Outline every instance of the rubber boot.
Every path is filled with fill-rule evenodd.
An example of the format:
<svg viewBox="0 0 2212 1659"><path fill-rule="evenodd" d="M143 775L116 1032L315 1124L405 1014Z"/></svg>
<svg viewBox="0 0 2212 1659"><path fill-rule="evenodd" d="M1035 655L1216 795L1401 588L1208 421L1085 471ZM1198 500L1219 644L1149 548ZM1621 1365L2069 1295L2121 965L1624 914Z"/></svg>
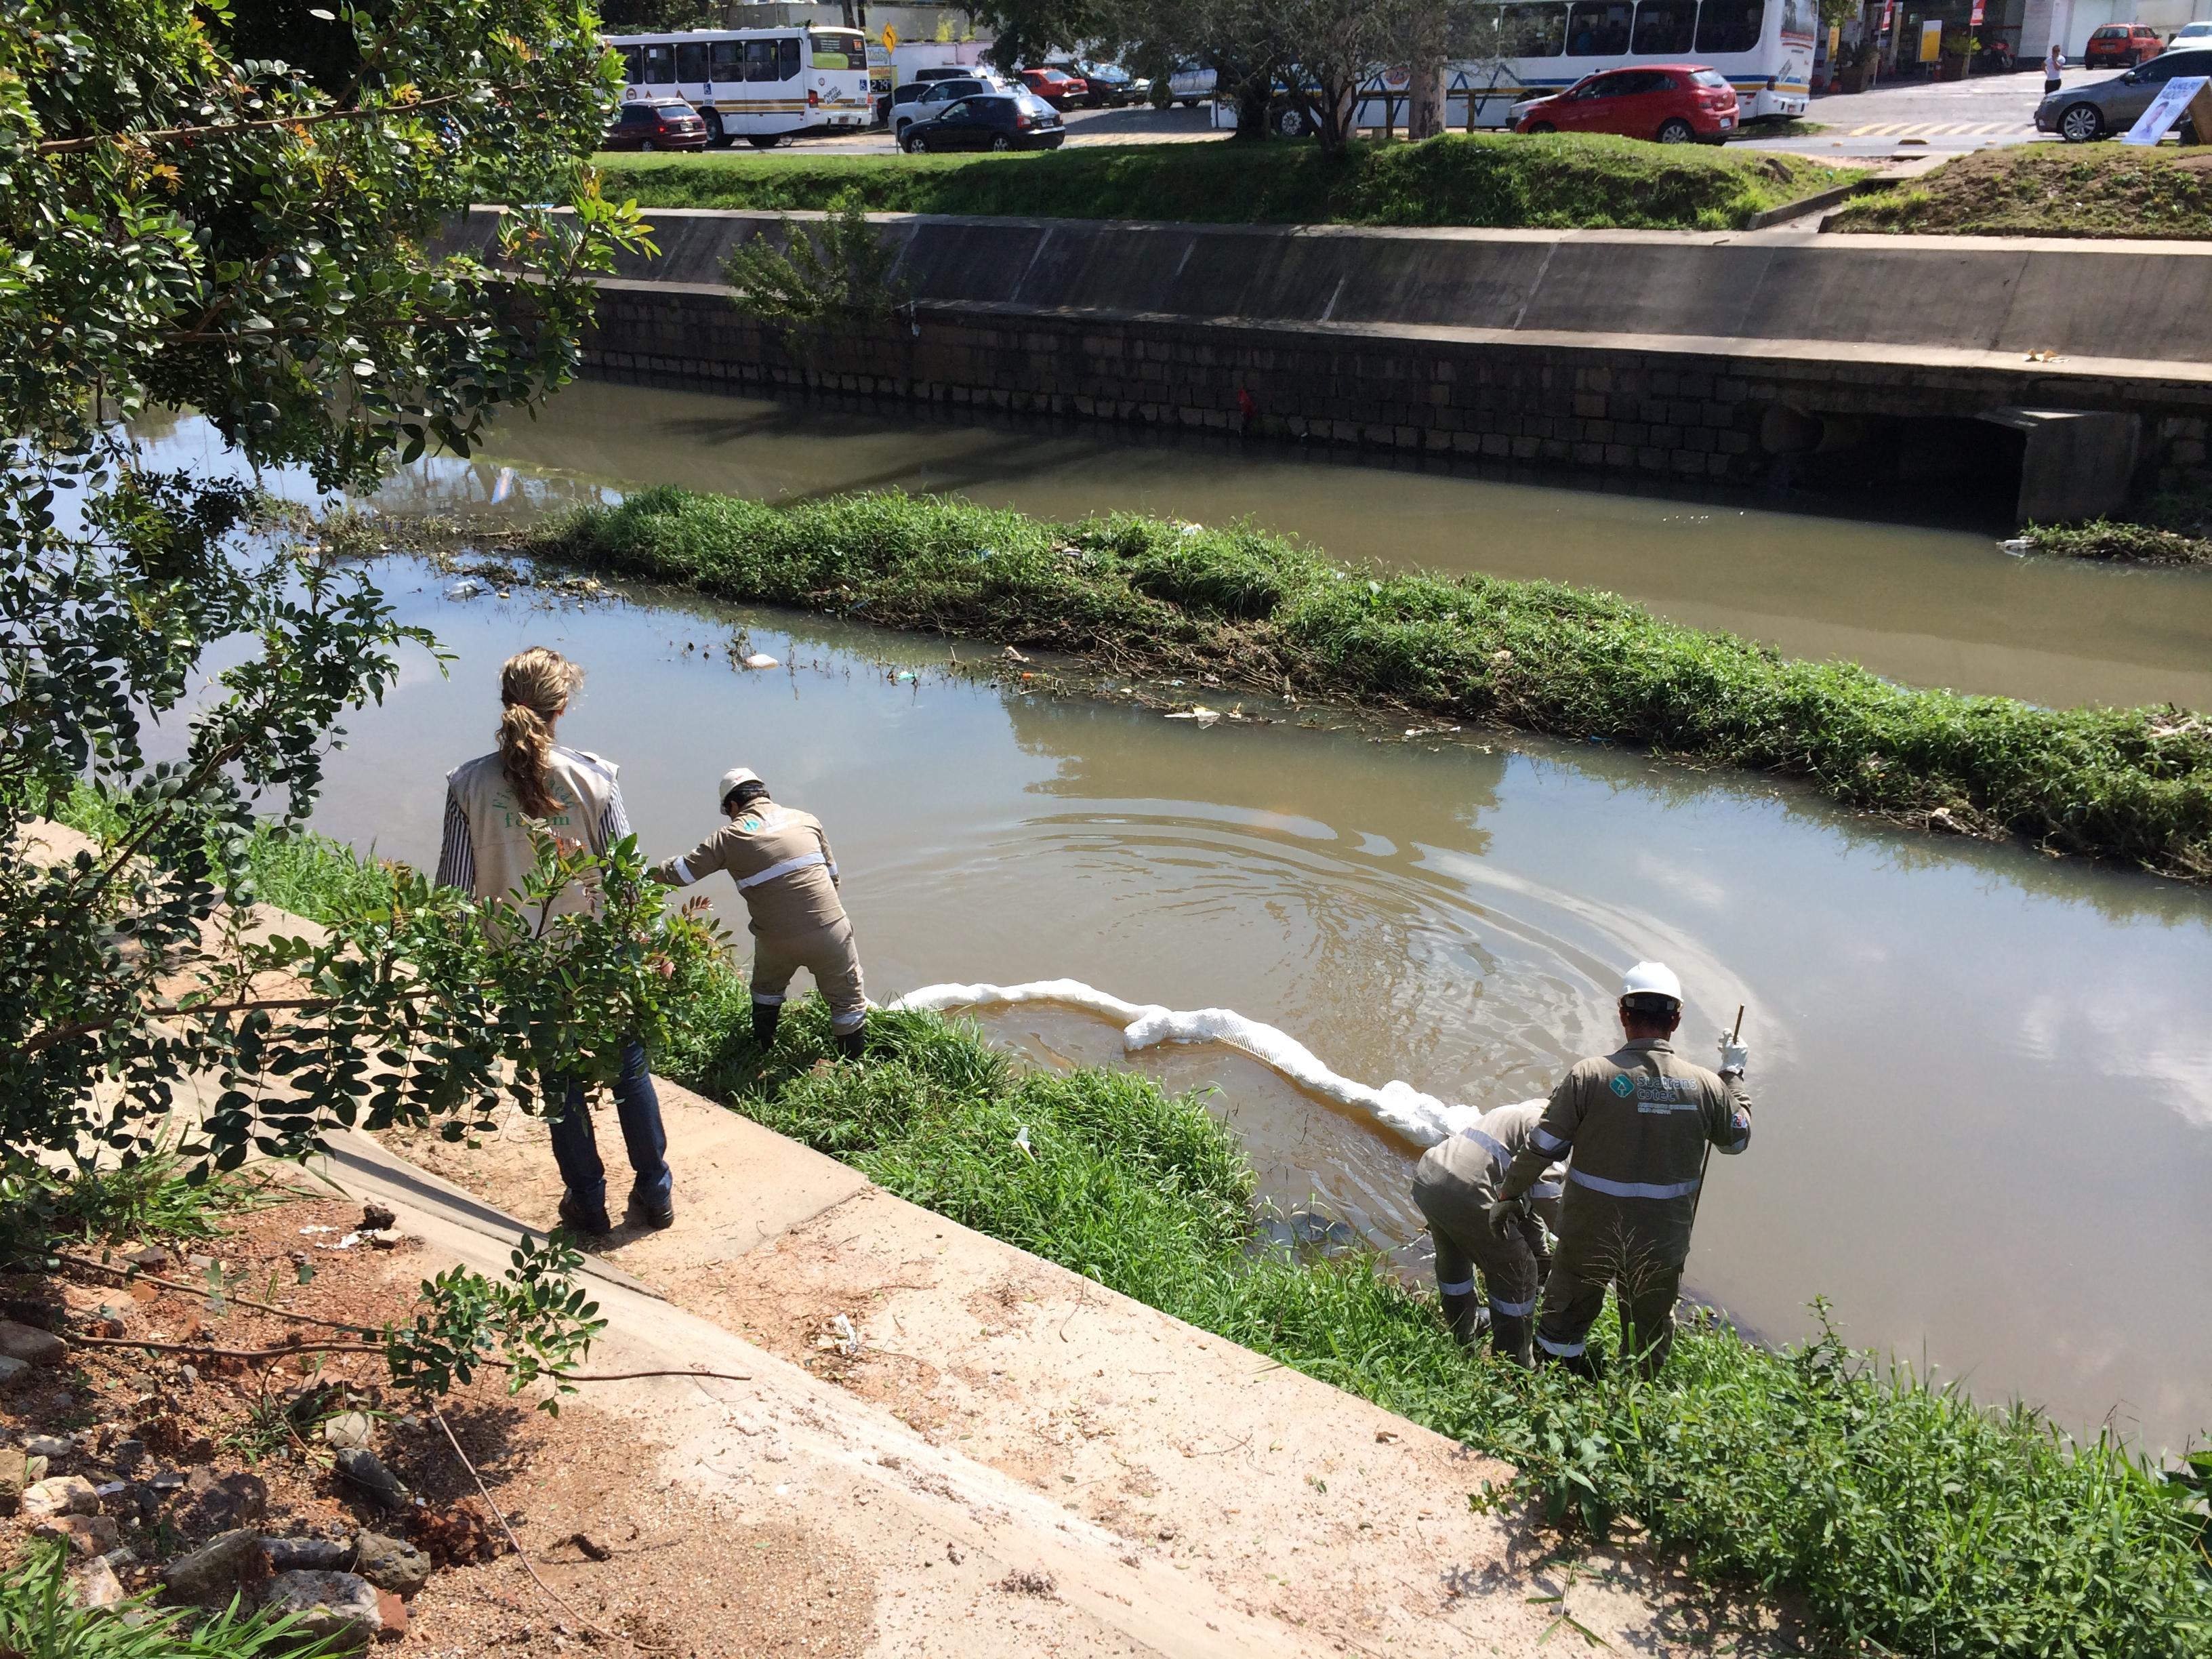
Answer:
<svg viewBox="0 0 2212 1659"><path fill-rule="evenodd" d="M752 1035L756 1046L764 1051L774 1046L781 1011L781 1004L764 1004L755 1002L751 1008Z"/></svg>
<svg viewBox="0 0 2212 1659"><path fill-rule="evenodd" d="M864 1027L851 1031L834 1034L834 1041L840 1054L844 1059L857 1061L864 1055L866 1033Z"/></svg>
<svg viewBox="0 0 2212 1659"><path fill-rule="evenodd" d="M1525 1370L1533 1367L1533 1321L1528 1316L1501 1316L1492 1313L1490 1328L1492 1348L1501 1356L1512 1360Z"/></svg>
<svg viewBox="0 0 2212 1659"><path fill-rule="evenodd" d="M1489 1324L1488 1310L1474 1291L1440 1294L1441 1305L1448 1325L1455 1337L1462 1346L1472 1347L1481 1337Z"/></svg>

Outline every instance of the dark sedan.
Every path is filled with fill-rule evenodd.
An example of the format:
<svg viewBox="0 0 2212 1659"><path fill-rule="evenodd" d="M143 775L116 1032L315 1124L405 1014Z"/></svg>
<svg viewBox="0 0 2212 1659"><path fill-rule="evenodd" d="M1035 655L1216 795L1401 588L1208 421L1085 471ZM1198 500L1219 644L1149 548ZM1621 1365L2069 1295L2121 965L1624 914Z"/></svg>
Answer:
<svg viewBox="0 0 2212 1659"><path fill-rule="evenodd" d="M1060 114L1041 98L1024 93L975 94L957 100L935 118L912 125L901 140L902 148L909 153L1056 149L1065 141L1065 129Z"/></svg>
<svg viewBox="0 0 2212 1659"><path fill-rule="evenodd" d="M690 103L679 98L626 100L605 133L601 148L606 150L704 149L708 144L708 134L703 119Z"/></svg>

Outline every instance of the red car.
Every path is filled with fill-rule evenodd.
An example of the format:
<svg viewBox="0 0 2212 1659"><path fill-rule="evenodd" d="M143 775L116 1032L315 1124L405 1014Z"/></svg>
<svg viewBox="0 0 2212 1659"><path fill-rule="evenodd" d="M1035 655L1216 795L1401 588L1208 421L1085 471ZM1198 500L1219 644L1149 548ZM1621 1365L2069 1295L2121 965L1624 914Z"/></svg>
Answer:
<svg viewBox="0 0 2212 1659"><path fill-rule="evenodd" d="M1665 143L1721 142L1738 130L1739 106L1736 94L1725 77L1711 68L1690 64L1672 64L1605 71L1589 76L1563 93L1515 107L1514 129L1522 133L1565 131L1601 132Z"/></svg>
<svg viewBox="0 0 2212 1659"><path fill-rule="evenodd" d="M603 137L601 148L605 150L704 149L709 137L702 118L688 101L679 98L633 100L623 103Z"/></svg>
<svg viewBox="0 0 2212 1659"><path fill-rule="evenodd" d="M1089 92L1088 82L1057 69L1024 69L1019 73L1021 81L1029 89L1056 107L1063 109L1086 98Z"/></svg>
<svg viewBox="0 0 2212 1659"><path fill-rule="evenodd" d="M2098 27L2089 35L2083 55L2084 67L2132 67L2160 54L2165 48L2164 38L2150 26L2138 22L2110 24Z"/></svg>

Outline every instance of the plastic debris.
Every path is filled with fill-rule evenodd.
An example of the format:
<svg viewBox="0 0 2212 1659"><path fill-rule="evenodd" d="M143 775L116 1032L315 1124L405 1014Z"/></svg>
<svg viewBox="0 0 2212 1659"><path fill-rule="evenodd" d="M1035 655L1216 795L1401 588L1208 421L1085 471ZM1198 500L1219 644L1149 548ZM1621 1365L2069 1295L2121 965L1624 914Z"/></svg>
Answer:
<svg viewBox="0 0 2212 1659"><path fill-rule="evenodd" d="M2033 543L2030 538L2015 538L2002 540L1999 544L2000 550L2013 556L2022 556L2033 551Z"/></svg>
<svg viewBox="0 0 2212 1659"><path fill-rule="evenodd" d="M1219 712L1202 705L1197 705L1189 710L1172 712L1164 717L1170 720L1188 720L1195 721L1200 727L1207 727L1218 723L1222 717Z"/></svg>
<svg viewBox="0 0 2212 1659"><path fill-rule="evenodd" d="M465 600L490 591L486 584L472 577L467 577L453 583L445 592L444 597L449 600Z"/></svg>
<svg viewBox="0 0 2212 1659"><path fill-rule="evenodd" d="M834 1316L831 1325L838 1350L848 1357L857 1353L862 1346L862 1340L847 1314L840 1313Z"/></svg>
<svg viewBox="0 0 2212 1659"><path fill-rule="evenodd" d="M1035 1161L1035 1154L1030 1141L1027 1126L1023 1124L1019 1128L1014 1139L1014 1143L1031 1161Z"/></svg>
<svg viewBox="0 0 2212 1659"><path fill-rule="evenodd" d="M766 653L756 652L744 656L741 660L742 665L747 669L763 670L778 666L778 659Z"/></svg>

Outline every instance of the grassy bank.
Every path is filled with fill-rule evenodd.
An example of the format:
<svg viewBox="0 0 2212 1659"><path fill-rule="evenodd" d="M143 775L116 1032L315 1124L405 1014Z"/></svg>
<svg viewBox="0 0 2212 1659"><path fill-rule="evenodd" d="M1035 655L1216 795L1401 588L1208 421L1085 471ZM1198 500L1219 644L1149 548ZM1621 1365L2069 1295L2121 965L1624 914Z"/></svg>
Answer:
<svg viewBox="0 0 2212 1659"><path fill-rule="evenodd" d="M1832 228L1856 232L2090 237L2203 239L2212 235L2212 151L2094 145L2025 144L1984 149L1945 162L1906 187L1858 198L1840 210Z"/></svg>
<svg viewBox="0 0 2212 1659"><path fill-rule="evenodd" d="M1019 1073L969 1026L929 1014L876 1014L865 1065L817 1065L835 1053L818 998L793 1006L768 1065L750 1041L746 987L728 966L710 966L683 987L684 1014L654 1067L861 1170L890 1190L1515 1464L1518 1487L1570 1530L1633 1521L1705 1578L1797 1595L1839 1644L1929 1656L2168 1659L2212 1653L2212 1565L2202 1555L2202 1505L2106 1438L2073 1447L2032 1411L1980 1409L1964 1395L1889 1374L1828 1332L1801 1348L1759 1350L1708 1316L1687 1322L1666 1374L1654 1384L1617 1374L1594 1386L1553 1372L1532 1376L1451 1342L1432 1306L1363 1256L1319 1261L1253 1249L1254 1172L1237 1140L1193 1097L1168 1096L1144 1078L1111 1072ZM288 898L325 921L380 881L374 866L327 841L301 840L284 853ZM1601 1350L1618 1341L1610 1315L1597 1331Z"/></svg>
<svg viewBox="0 0 2212 1659"><path fill-rule="evenodd" d="M1456 135L1416 144L1356 145L1334 156L1311 144L1177 144L1081 149L1010 155L768 157L730 153L599 156L607 195L653 206L793 210L826 209L841 191L857 190L869 211L1227 222L1433 226L1720 229L1741 227L1755 214L1856 177L1794 155L1653 144L1590 135Z"/></svg>
<svg viewBox="0 0 2212 1659"><path fill-rule="evenodd" d="M2054 850L2107 857L2192 879L2212 876L2212 726L2166 711L2049 710L2006 699L1901 689L1855 666L1791 661L1743 639L1667 623L1620 599L1540 582L1351 572L1288 540L1246 529L1204 530L1130 516L1062 526L947 499L872 494L784 508L663 488L574 515L543 532L536 552L725 598L835 611L875 623L1076 652L1128 669L1217 675L1226 689L1297 693L1632 745L1806 780L1844 804L1942 828L2021 835Z"/></svg>

